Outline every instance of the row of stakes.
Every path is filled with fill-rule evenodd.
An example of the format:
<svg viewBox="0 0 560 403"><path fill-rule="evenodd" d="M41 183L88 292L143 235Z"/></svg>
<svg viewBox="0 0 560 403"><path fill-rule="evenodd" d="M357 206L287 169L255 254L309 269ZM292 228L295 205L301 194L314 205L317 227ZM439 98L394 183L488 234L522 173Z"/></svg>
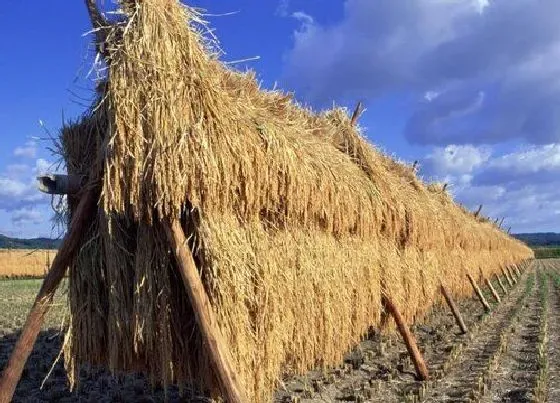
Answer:
<svg viewBox="0 0 560 403"><path fill-rule="evenodd" d="M405 343L408 352L414 365L418 379L422 381L426 381L430 379L428 368L418 347L416 340L396 306L388 296L384 295L382 301L385 310L394 318L399 332ZM502 268L502 273L506 283L512 288L517 284L522 273L529 265L529 260L525 260L520 264L521 268L516 264L506 268ZM443 284L440 285L440 290L456 321L463 334L468 333L468 329L457 306L454 301L451 295ZM467 277L486 313L490 312L491 308L480 287L471 275L467 273ZM501 303L501 298L489 279L485 278L484 282L489 289L493 297L497 303ZM505 296L507 292L506 286L498 274L494 275Z"/></svg>

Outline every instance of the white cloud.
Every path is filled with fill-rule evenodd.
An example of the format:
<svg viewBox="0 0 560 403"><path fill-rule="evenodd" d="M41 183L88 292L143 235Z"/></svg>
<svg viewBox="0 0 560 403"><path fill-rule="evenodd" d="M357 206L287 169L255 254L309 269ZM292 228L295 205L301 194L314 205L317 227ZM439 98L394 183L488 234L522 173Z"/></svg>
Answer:
<svg viewBox="0 0 560 403"><path fill-rule="evenodd" d="M37 152L37 146L35 142L36 141L29 141L23 146L17 147L14 151L14 156L18 157L27 158L31 159L36 158Z"/></svg>
<svg viewBox="0 0 560 403"><path fill-rule="evenodd" d="M11 218L12 222L15 226L22 227L33 225L38 225L44 223L46 220L42 213L38 210L31 208L24 208L13 211Z"/></svg>
<svg viewBox="0 0 560 403"><path fill-rule="evenodd" d="M53 164L43 158L37 158L32 165L19 163L7 165L3 172L0 170L0 209L10 212L14 211L18 211L24 208L28 209L40 205L48 205L50 197L37 191L36 180L36 176L49 171ZM36 154L36 145L32 142L28 142L25 147L18 147L14 152L14 156L24 157L28 159L32 155ZM25 149L29 149L28 151L21 151Z"/></svg>
<svg viewBox="0 0 560 403"><path fill-rule="evenodd" d="M42 175L49 172L53 169L53 163L50 162L42 158L40 158L36 160L34 170L34 174L37 175Z"/></svg>
<svg viewBox="0 0 560 403"><path fill-rule="evenodd" d="M307 28L311 27L314 23L314 21L313 17L306 13L301 11L297 11L293 13L292 12L292 17L299 21L303 24L303 28Z"/></svg>
<svg viewBox="0 0 560 403"><path fill-rule="evenodd" d="M490 6L490 1L488 0L475 0L474 3L475 8L476 8L479 13L483 13L488 6Z"/></svg>
<svg viewBox="0 0 560 403"><path fill-rule="evenodd" d="M5 177L0 177L0 199L5 197L10 198L15 198L23 196L27 193L28 187L25 183Z"/></svg>
<svg viewBox="0 0 560 403"><path fill-rule="evenodd" d="M536 172L544 170L555 170L560 169L560 144L551 144L543 146L532 146L513 153L507 154L494 159L490 165L490 168L497 168L507 170L512 170L518 172Z"/></svg>
<svg viewBox="0 0 560 403"><path fill-rule="evenodd" d="M469 208L474 209L480 204L484 205L483 213L493 218L505 218L505 228L512 226L515 232L531 232L536 230L549 231L560 231L560 189L560 143L541 146L526 146L512 152L501 154L487 147L459 146L454 145L443 148L435 148L425 159L422 165L422 172L433 179L450 183L452 192L456 200L464 204Z"/></svg>
<svg viewBox="0 0 560 403"><path fill-rule="evenodd" d="M276 9L275 14L279 16L284 17L288 16L289 2L289 0L280 0Z"/></svg>
<svg viewBox="0 0 560 403"><path fill-rule="evenodd" d="M434 100L439 97L440 93L437 91L429 90L431 91L426 91L426 93L424 95L424 99L430 102Z"/></svg>
<svg viewBox="0 0 560 403"><path fill-rule="evenodd" d="M410 94L418 101L406 124L405 135L411 143L445 146L449 144L496 144L514 138L537 145L560 141L560 65L556 62L560 56L560 25L557 20L560 10L560 0L414 0L406 1L384 0L345 0L343 18L336 23L320 24L310 16L301 17L302 26L295 32L293 47L286 56L285 81L297 94L316 106L375 99L390 94Z"/></svg>
<svg viewBox="0 0 560 403"><path fill-rule="evenodd" d="M491 155L491 150L487 147L477 147L470 145L451 145L444 147L437 147L433 149L432 153L425 158L422 169L423 174L427 176L432 176L439 177L452 175L454 177L460 178L460 182L464 182L464 175L471 173L477 168L488 161ZM466 178L470 178L469 174Z"/></svg>

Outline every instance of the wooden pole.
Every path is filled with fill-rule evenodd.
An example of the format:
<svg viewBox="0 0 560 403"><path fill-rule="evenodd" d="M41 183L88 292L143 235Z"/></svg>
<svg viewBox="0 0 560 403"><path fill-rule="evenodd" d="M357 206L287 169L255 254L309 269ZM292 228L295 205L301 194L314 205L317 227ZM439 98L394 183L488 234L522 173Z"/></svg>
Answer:
<svg viewBox="0 0 560 403"><path fill-rule="evenodd" d="M501 303L501 300L498 294L494 288L491 282L487 279L485 279L486 284L487 284L491 291L493 295L496 302Z"/></svg>
<svg viewBox="0 0 560 403"><path fill-rule="evenodd" d="M440 287L443 295L455 318L457 324L460 328L463 334L466 334L468 331L468 329L464 322L460 312L453 299L452 298L451 294L449 294L446 288L442 284Z"/></svg>
<svg viewBox="0 0 560 403"><path fill-rule="evenodd" d="M486 312L490 312L491 309L480 289L470 274L467 274L467 276L480 301L484 308Z"/></svg>
<svg viewBox="0 0 560 403"><path fill-rule="evenodd" d="M507 294L507 291L502 281L501 280L501 279L497 273L496 276L496 277L499 284L504 293L504 295Z"/></svg>
<svg viewBox="0 0 560 403"><path fill-rule="evenodd" d="M397 325L399 331L406 345L408 352L412 359L419 380L425 381L429 379L429 373L424 360L418 348L414 335L411 333L402 316L393 302L386 295L382 295L382 303L385 308L393 317Z"/></svg>
<svg viewBox="0 0 560 403"><path fill-rule="evenodd" d="M362 102L358 102L358 103L352 115L351 120L351 126L355 126L357 123L357 121L362 113L363 113L363 106Z"/></svg>
<svg viewBox="0 0 560 403"><path fill-rule="evenodd" d="M26 362L31 352L41 328L46 314L51 305L53 297L69 265L79 249L79 245L86 230L91 222L97 203L97 192L91 187L86 192L81 199L70 223L69 230L52 262L52 266L45 278L29 314L0 381L0 403L9 403L12 398Z"/></svg>
<svg viewBox="0 0 560 403"><path fill-rule="evenodd" d="M513 287L513 283L507 271L502 267L502 269L501 269L510 287Z"/></svg>
<svg viewBox="0 0 560 403"><path fill-rule="evenodd" d="M521 277L521 272L518 266L519 265L513 265L513 267L518 278Z"/></svg>
<svg viewBox="0 0 560 403"><path fill-rule="evenodd" d="M84 175L70 175L50 174L37 176L39 190L45 193L62 195L67 194L74 195L79 193L85 184L86 178Z"/></svg>
<svg viewBox="0 0 560 403"><path fill-rule="evenodd" d="M165 226L166 235L175 255L182 279L194 312L196 321L202 337L204 345L208 350L211 367L223 398L229 403L241 403L247 401L239 388L239 384L236 378L227 349L222 339L218 325L208 297L205 290L184 233L179 220L175 219Z"/></svg>
<svg viewBox="0 0 560 403"><path fill-rule="evenodd" d="M478 217L480 214L483 207L482 203L481 206L480 204L477 210L474 214L474 217L477 218L478 218Z"/></svg>
<svg viewBox="0 0 560 403"><path fill-rule="evenodd" d="M514 273L513 274L513 270L509 267L506 268L506 269L510 275L511 278L513 282L513 284L516 284L517 283L517 279Z"/></svg>

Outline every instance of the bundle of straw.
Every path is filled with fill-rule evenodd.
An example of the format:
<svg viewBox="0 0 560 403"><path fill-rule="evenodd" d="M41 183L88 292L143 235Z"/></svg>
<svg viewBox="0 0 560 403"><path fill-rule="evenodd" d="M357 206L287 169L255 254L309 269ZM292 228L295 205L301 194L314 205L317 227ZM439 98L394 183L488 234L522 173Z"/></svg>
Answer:
<svg viewBox="0 0 560 403"><path fill-rule="evenodd" d="M82 118L62 129L62 142L69 173L91 175L99 164L104 165L99 211L88 232L88 239L70 268L70 302L72 318L67 349L69 375L73 381L82 363L107 366L114 372L144 370L156 384L190 383L205 391L213 389L214 381L188 298L183 291L175 260L166 244L161 222L172 217L180 217L198 268L245 393L252 402L269 401L275 384L285 373L301 373L317 366L327 367L341 362L343 354L362 337L370 326L380 326L382 292L392 296L408 321L419 320L436 302L441 278L456 297L472 294L465 275L488 276L533 254L527 247L457 206L445 192L428 188L409 167L386 156L365 141L342 108L317 114L295 103L288 94L260 89L253 74L233 71L219 61L213 44L203 34L205 27L196 11L173 0L145 0L120 4L126 20L112 28L105 41L107 75L98 100Z"/></svg>

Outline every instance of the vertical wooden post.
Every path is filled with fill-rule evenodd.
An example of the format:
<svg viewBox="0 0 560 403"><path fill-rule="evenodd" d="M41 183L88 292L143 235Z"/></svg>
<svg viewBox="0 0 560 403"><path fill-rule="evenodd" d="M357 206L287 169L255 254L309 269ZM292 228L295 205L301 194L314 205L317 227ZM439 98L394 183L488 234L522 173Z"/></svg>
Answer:
<svg viewBox="0 0 560 403"><path fill-rule="evenodd" d="M440 287L443 295L455 318L456 322L460 328L463 334L467 334L468 330L467 326L466 326L459 310L451 296L448 292L446 288L442 284Z"/></svg>
<svg viewBox="0 0 560 403"><path fill-rule="evenodd" d="M507 271L502 266L502 272L504 275L510 287L513 287L513 283Z"/></svg>
<svg viewBox="0 0 560 403"><path fill-rule="evenodd" d="M415 339L412 333L411 333L402 316L393 302L386 295L382 295L382 303L385 308L393 317L397 325L399 332L403 338L409 354L413 362L417 375L418 379L425 381L429 379L429 373L424 360L419 350Z"/></svg>
<svg viewBox="0 0 560 403"><path fill-rule="evenodd" d="M491 291L493 296L496 301L496 302L501 303L501 300L498 294L494 288L491 282L487 279L485 279L486 284L487 284Z"/></svg>
<svg viewBox="0 0 560 403"><path fill-rule="evenodd" d="M231 365L231 359L221 336L217 321L214 315L211 304L207 295L191 252L188 246L187 241L179 220L175 219L165 226L166 235L175 255L182 279L194 312L196 321L203 340L204 346L208 351L211 366L223 397L227 403L241 403L247 401L241 391L234 371Z"/></svg>
<svg viewBox="0 0 560 403"><path fill-rule="evenodd" d="M480 289L470 274L467 274L467 276L480 301L484 308L486 312L490 312L491 309Z"/></svg>
<svg viewBox="0 0 560 403"><path fill-rule="evenodd" d="M515 271L519 279L520 276L521 278L521 270L520 270L518 265L513 265Z"/></svg>
<svg viewBox="0 0 560 403"><path fill-rule="evenodd" d="M53 297L69 265L79 249L79 245L95 211L97 194L93 189L89 189L81 199L73 217L67 234L64 238L58 252L53 259L52 266L46 275L16 344L0 380L0 403L10 403L26 362L32 350L43 323L45 316L51 305Z"/></svg>
<svg viewBox="0 0 560 403"><path fill-rule="evenodd" d="M502 281L501 280L501 279L497 273L496 276L496 277L499 284L505 296L506 293L507 295L507 291Z"/></svg>

